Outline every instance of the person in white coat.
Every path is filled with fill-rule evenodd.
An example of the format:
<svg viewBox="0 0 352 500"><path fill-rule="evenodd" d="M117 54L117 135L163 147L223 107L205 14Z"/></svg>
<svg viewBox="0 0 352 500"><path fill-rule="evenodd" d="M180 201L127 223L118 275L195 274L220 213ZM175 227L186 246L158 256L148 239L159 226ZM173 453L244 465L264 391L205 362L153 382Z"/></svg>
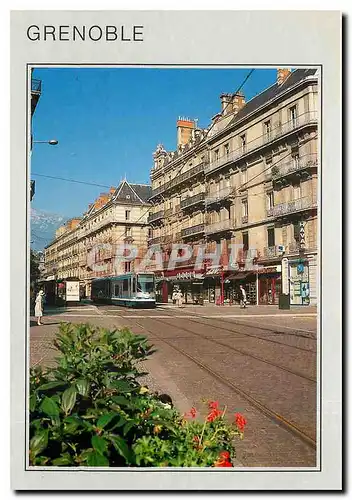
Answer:
<svg viewBox="0 0 352 500"><path fill-rule="evenodd" d="M43 310L44 294L43 290L40 290L37 295L36 297L35 304L35 316L37 319L37 324L42 326L41 319L43 315Z"/></svg>
<svg viewBox="0 0 352 500"><path fill-rule="evenodd" d="M183 295L180 289L177 293L177 297L176 299L178 307L182 307L183 299Z"/></svg>
<svg viewBox="0 0 352 500"><path fill-rule="evenodd" d="M246 296L246 292L243 286L241 284L240 287L240 292L239 290L240 298L240 307L242 308L246 308L246 304L247 300Z"/></svg>

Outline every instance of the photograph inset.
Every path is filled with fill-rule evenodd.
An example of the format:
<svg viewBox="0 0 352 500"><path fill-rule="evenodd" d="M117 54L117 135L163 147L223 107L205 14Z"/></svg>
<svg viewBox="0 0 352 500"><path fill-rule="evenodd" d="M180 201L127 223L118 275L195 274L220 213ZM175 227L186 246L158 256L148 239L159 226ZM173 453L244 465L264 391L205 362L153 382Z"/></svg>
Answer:
<svg viewBox="0 0 352 500"><path fill-rule="evenodd" d="M33 467L142 467L315 468L318 464L317 378L319 275L318 231L320 70L313 68L159 68L93 67L48 68L43 66L30 69L31 122L28 169L28 205L30 212L30 267L28 332L30 373L28 466Z"/></svg>

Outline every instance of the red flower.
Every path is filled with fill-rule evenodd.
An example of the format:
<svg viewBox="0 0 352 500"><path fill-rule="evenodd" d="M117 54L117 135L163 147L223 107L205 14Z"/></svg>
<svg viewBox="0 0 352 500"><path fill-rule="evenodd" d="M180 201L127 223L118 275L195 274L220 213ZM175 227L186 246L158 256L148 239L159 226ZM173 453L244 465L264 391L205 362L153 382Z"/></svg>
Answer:
<svg viewBox="0 0 352 500"><path fill-rule="evenodd" d="M247 421L243 415L239 413L236 413L235 416L235 422L238 429L242 432L244 431L244 428L247 423Z"/></svg>
<svg viewBox="0 0 352 500"><path fill-rule="evenodd" d="M213 422L214 420L222 415L222 411L218 409L219 404L216 400L216 402L209 402L208 406L211 411L209 413L206 420L208 421L206 422Z"/></svg>
<svg viewBox="0 0 352 500"><path fill-rule="evenodd" d="M193 407L192 407L189 413L185 413L184 416L184 418L191 417L191 418L195 418L197 413L197 410Z"/></svg>
<svg viewBox="0 0 352 500"><path fill-rule="evenodd" d="M224 451L220 453L219 458L214 464L214 467L233 467L233 466L230 460L230 453L226 451Z"/></svg>
<svg viewBox="0 0 352 500"><path fill-rule="evenodd" d="M197 411L196 410L193 406L190 411L190 414L192 418L195 418L196 416Z"/></svg>

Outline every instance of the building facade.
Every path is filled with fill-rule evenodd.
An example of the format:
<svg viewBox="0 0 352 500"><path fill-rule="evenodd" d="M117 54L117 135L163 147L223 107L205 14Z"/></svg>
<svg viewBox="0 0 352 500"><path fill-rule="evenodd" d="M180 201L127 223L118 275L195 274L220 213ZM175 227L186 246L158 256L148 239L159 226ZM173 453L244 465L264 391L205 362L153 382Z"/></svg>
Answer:
<svg viewBox="0 0 352 500"><path fill-rule="evenodd" d="M221 250L220 264L213 269L205 264L196 281L198 286L202 280L202 295L207 300L217 300L222 290L226 299L234 300L239 283L246 285L248 298L254 304L277 304L281 293L289 295L291 305L315 304L317 300L318 238L317 206L318 198L318 114L319 107L318 78L316 70L299 69L292 72L287 69L278 69L276 83L247 102L242 94L221 94L221 111L214 117L208 130L199 130L191 120L178 120L178 146L176 152L168 153L160 145L154 154L154 166L151 173L153 211L149 220L153 228L151 244L161 243L166 255L172 242L192 243L195 247L194 255L202 244L210 254L218 246ZM163 286L166 299L166 287L170 295L170 283L175 282L164 263L161 276L168 284ZM192 301L194 277L192 273L183 289ZM182 263L185 272L191 272L194 258Z"/></svg>
<svg viewBox="0 0 352 500"><path fill-rule="evenodd" d="M57 230L55 239L45 250L46 273L47 279L58 280L69 278L78 278L81 285L81 295L89 297L93 278L120 274L134 270L143 257L147 247L147 241L149 228L147 222L150 210L149 198L151 194L151 187L143 184L131 184L124 180L117 188L111 188L109 193L103 193L89 206L87 211L81 218L73 219ZM128 261L117 258L120 248L129 243L138 249L138 253L135 259Z"/></svg>

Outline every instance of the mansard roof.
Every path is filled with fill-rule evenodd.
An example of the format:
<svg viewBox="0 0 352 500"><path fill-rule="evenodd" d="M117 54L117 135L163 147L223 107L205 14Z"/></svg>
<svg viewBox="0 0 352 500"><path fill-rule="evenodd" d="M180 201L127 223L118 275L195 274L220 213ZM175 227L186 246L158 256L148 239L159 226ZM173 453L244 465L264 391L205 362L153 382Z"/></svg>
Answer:
<svg viewBox="0 0 352 500"><path fill-rule="evenodd" d="M148 199L151 197L151 193L152 189L150 185L142 184L131 184L126 180L122 181L114 194L113 199L114 202L121 202L125 204L132 204L130 205L139 204L143 204L148 203Z"/></svg>
<svg viewBox="0 0 352 500"><path fill-rule="evenodd" d="M281 84L276 83L253 98L245 104L233 118L230 124L230 126L241 120L251 113L255 111L273 99L278 97L285 92L291 87L308 77L316 74L317 69L297 69L290 74L285 81Z"/></svg>

